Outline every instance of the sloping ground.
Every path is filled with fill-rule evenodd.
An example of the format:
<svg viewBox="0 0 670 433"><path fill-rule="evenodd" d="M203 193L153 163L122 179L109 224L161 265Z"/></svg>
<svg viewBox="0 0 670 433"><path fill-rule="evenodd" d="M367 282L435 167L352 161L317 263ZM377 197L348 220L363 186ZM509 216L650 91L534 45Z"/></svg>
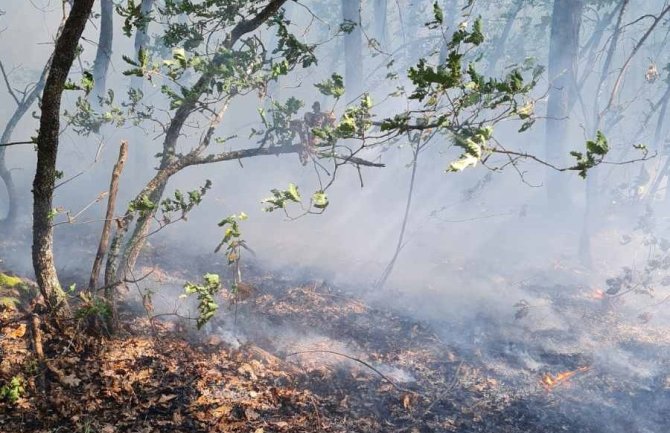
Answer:
<svg viewBox="0 0 670 433"><path fill-rule="evenodd" d="M480 342L488 347L457 350L445 342L428 326L386 311L376 310L351 297L320 284L302 284L271 277L257 279L243 301L223 309L209 334L195 332L179 320L171 322L126 316L126 325L118 337L107 341L81 333L74 322L61 332L42 325L47 368L41 370L30 349L29 326L16 320L20 314L7 308L1 313L0 384L11 388L11 378L20 378L19 399L12 404L7 397L0 404L0 431L5 432L271 432L607 432L649 432L632 420L617 431L602 422L621 402L663 417L669 410L670 384L660 383L653 389L622 382L593 369L580 371L552 388L542 384L542 371L519 365L513 368L527 379L512 379L494 367L495 340L504 345L503 336ZM556 372L592 362L577 355L552 361ZM582 399L584 387L609 399L599 404L592 399ZM498 352L508 366L512 358L502 349ZM548 351L543 357L559 356Z"/></svg>

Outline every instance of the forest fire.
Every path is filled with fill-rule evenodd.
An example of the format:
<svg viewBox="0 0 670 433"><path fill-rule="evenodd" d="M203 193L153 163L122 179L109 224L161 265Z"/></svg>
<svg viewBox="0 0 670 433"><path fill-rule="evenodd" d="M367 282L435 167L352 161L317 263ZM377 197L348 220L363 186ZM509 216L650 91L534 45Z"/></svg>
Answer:
<svg viewBox="0 0 670 433"><path fill-rule="evenodd" d="M319 0L0 0L0 432L295 433L670 433L670 130L670 0L629 1Z"/></svg>
<svg viewBox="0 0 670 433"><path fill-rule="evenodd" d="M587 372L591 368L585 366L574 370L561 372L555 375L548 373L544 375L541 381L544 387L548 390L550 390L563 383L567 381L579 373Z"/></svg>

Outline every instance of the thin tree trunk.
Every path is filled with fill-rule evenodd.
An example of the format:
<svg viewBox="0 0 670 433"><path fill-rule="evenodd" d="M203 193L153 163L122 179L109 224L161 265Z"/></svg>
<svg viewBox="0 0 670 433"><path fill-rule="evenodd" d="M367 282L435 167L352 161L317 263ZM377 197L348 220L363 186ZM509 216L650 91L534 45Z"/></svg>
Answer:
<svg viewBox="0 0 670 433"><path fill-rule="evenodd" d="M386 49L388 31L387 29L388 7L388 0L374 0L374 36L382 50Z"/></svg>
<svg viewBox="0 0 670 433"><path fill-rule="evenodd" d="M147 27L143 28L138 28L135 34L134 45L135 52L136 54L142 49L148 48L150 41L148 30L148 20L147 23ZM154 0L142 0L140 6L140 11L143 16L148 16L151 12L153 8ZM143 83L144 79L141 77L133 77L131 81L131 87L141 90L143 87Z"/></svg>
<svg viewBox="0 0 670 433"><path fill-rule="evenodd" d="M594 167L590 172L586 181L586 198L585 209L579 248L580 259L583 265L588 268L592 267L593 263L591 247L591 239L593 228L595 215L598 205L597 201L598 197L597 186L598 188L598 167ZM600 93L610 71L611 66L621 33L623 17L630 0L623 0L620 5L618 19L610 43L607 55L602 68L594 99L593 112L593 125L591 131L591 136L595 136L596 132L601 128L602 118L599 107L598 101Z"/></svg>
<svg viewBox="0 0 670 433"><path fill-rule="evenodd" d="M418 157L422 147L420 143L417 143L413 150L412 170L411 173L409 186L403 218L394 254L375 284L375 289L381 289L384 287L394 268L401 251L404 246L404 238L409 218L413 195L418 163Z"/></svg>
<svg viewBox="0 0 670 433"><path fill-rule="evenodd" d="M128 275L134 268L149 231L155 211L138 212L138 216L133 231L127 241L125 239L135 219L135 211L127 210L117 229L109 249L105 272L105 286L110 290L125 280ZM160 170L154 177L136 197L136 202L144 197L148 198L153 203L159 203L167 186L169 179L179 170L173 165Z"/></svg>
<svg viewBox="0 0 670 433"><path fill-rule="evenodd" d="M511 7L509 11L509 16L501 34L497 40L489 58L488 70L487 75L492 76L494 73L497 65L505 52L505 47L511 33L511 31L518 15L522 9L524 2L523 0L515 0L515 3Z"/></svg>
<svg viewBox="0 0 670 433"><path fill-rule="evenodd" d="M670 82L668 82L666 89L660 101L661 105L655 130L653 146L659 154L662 154L663 149L662 138L667 111L670 100ZM668 155L665 162L660 171L657 172L654 182L650 188L648 195L648 200L653 200L659 188L662 181L665 177L668 177L668 186L666 186L665 197L665 202L670 202L670 155Z"/></svg>
<svg viewBox="0 0 670 433"><path fill-rule="evenodd" d="M579 37L581 22L581 17L584 5L583 0L554 0L550 39L548 73L551 86L548 95L545 145L547 161L558 166L564 166L567 153L568 135L568 121L570 102L570 87L573 86L579 51ZM548 169L546 175L546 182L549 205L555 209L564 209L568 207L570 202L568 187L563 177L559 176L554 170Z"/></svg>
<svg viewBox="0 0 670 433"><path fill-rule="evenodd" d="M113 169L110 184L108 202L106 214L102 232L97 252L92 269L89 284L89 290L95 290L98 281L98 277L105 253L107 250L111 231L111 227L114 217L115 207L118 190L119 181L127 156L128 145L127 141L122 141L119 152L118 160Z"/></svg>
<svg viewBox="0 0 670 433"><path fill-rule="evenodd" d="M342 0L342 7L343 19L355 23L355 27L351 33L345 35L344 40L345 62L345 83L348 99L351 100L359 96L362 90L363 72L362 39L362 34L360 18L360 14L361 0Z"/></svg>
<svg viewBox="0 0 670 433"><path fill-rule="evenodd" d="M37 283L47 305L52 313L67 312L67 299L58 281L53 252L53 229L52 222L53 196L57 172L56 167L59 141L61 100L67 78L75 58L80 39L92 10L94 0L75 0L62 32L56 42L52 64L46 81L41 103L40 125L37 140L37 159L36 170L33 186L33 234L32 259Z"/></svg>
<svg viewBox="0 0 670 433"><path fill-rule="evenodd" d="M131 150L131 162L139 167L150 167L152 159L148 141L146 141L146 137L141 134L135 136L135 144ZM150 41L149 32L149 26L150 20L147 20L145 28L137 28L134 40L134 47L135 55L137 55L141 49L145 49L149 48ZM141 0L140 9L142 16L149 16L152 12L154 5L154 0ZM130 88L143 91L145 77L132 76L130 83ZM131 170L131 175L136 174L135 180L137 181L142 174L141 170Z"/></svg>
<svg viewBox="0 0 670 433"><path fill-rule="evenodd" d="M21 100L7 123L0 139L0 143L6 143L10 142L14 131L18 124L27 113L43 90L45 85L46 79L51 63L53 57L50 57L43 69L39 79L30 92ZM6 147L0 147L0 178L4 181L8 196L8 209L7 214L4 220L0 221L0 225L4 230L11 231L15 228L17 218L19 211L19 195L11 172L6 165Z"/></svg>
<svg viewBox="0 0 670 433"><path fill-rule="evenodd" d="M113 28L114 6L113 0L101 0L101 13L100 32L95 60L93 66L93 73L95 89L94 95L98 97L103 97L107 89L106 82L109 67L111 60L113 41Z"/></svg>

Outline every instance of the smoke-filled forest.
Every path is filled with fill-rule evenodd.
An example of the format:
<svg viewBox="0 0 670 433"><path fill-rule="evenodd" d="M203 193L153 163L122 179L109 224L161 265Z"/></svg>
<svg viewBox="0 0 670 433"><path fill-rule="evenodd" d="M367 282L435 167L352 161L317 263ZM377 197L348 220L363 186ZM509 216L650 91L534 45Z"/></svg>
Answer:
<svg viewBox="0 0 670 433"><path fill-rule="evenodd" d="M616 433L664 433L670 430L670 101L670 2L666 0L23 0L0 0L0 432L155 433L163 432Z"/></svg>

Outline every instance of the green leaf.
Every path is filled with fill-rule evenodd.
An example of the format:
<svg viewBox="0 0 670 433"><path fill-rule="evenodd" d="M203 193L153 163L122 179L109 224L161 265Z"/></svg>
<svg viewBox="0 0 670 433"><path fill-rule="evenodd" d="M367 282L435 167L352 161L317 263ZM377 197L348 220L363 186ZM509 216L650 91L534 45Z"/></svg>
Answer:
<svg viewBox="0 0 670 433"><path fill-rule="evenodd" d="M343 78L342 76L334 72L329 79L321 83L316 83L315 86L324 95L339 98L345 94L345 90Z"/></svg>
<svg viewBox="0 0 670 433"><path fill-rule="evenodd" d="M459 172L465 170L466 168L473 167L478 163L479 159L473 155L466 154L462 156L462 158L456 161L451 163L447 169L447 172Z"/></svg>
<svg viewBox="0 0 670 433"><path fill-rule="evenodd" d="M87 95L93 90L94 86L94 78L92 73L88 71L84 71L82 76L81 83L83 89L86 95Z"/></svg>
<svg viewBox="0 0 670 433"><path fill-rule="evenodd" d="M596 139L587 141L586 144L587 152L596 155L600 156L604 156L609 151L609 147L608 142L604 134L599 130L596 134Z"/></svg>
<svg viewBox="0 0 670 433"><path fill-rule="evenodd" d="M140 65L140 64L126 55L122 55L122 59L127 63L134 66L139 67Z"/></svg>
<svg viewBox="0 0 670 433"><path fill-rule="evenodd" d="M313 194L312 198L312 202L315 208L322 209L324 209L329 205L329 201L327 196L325 192L323 191L318 191Z"/></svg>
<svg viewBox="0 0 670 433"><path fill-rule="evenodd" d="M149 58L148 51L144 48L140 48L138 54L139 66L142 68L146 68L148 64L149 60Z"/></svg>
<svg viewBox="0 0 670 433"><path fill-rule="evenodd" d="M299 193L298 189L296 185L290 182L288 188L287 192L289 196L290 199L296 202L300 202L301 201L301 197Z"/></svg>
<svg viewBox="0 0 670 433"><path fill-rule="evenodd" d="M442 9L437 1L435 1L433 5L433 12L435 21L440 24L443 24L444 18L443 10Z"/></svg>

